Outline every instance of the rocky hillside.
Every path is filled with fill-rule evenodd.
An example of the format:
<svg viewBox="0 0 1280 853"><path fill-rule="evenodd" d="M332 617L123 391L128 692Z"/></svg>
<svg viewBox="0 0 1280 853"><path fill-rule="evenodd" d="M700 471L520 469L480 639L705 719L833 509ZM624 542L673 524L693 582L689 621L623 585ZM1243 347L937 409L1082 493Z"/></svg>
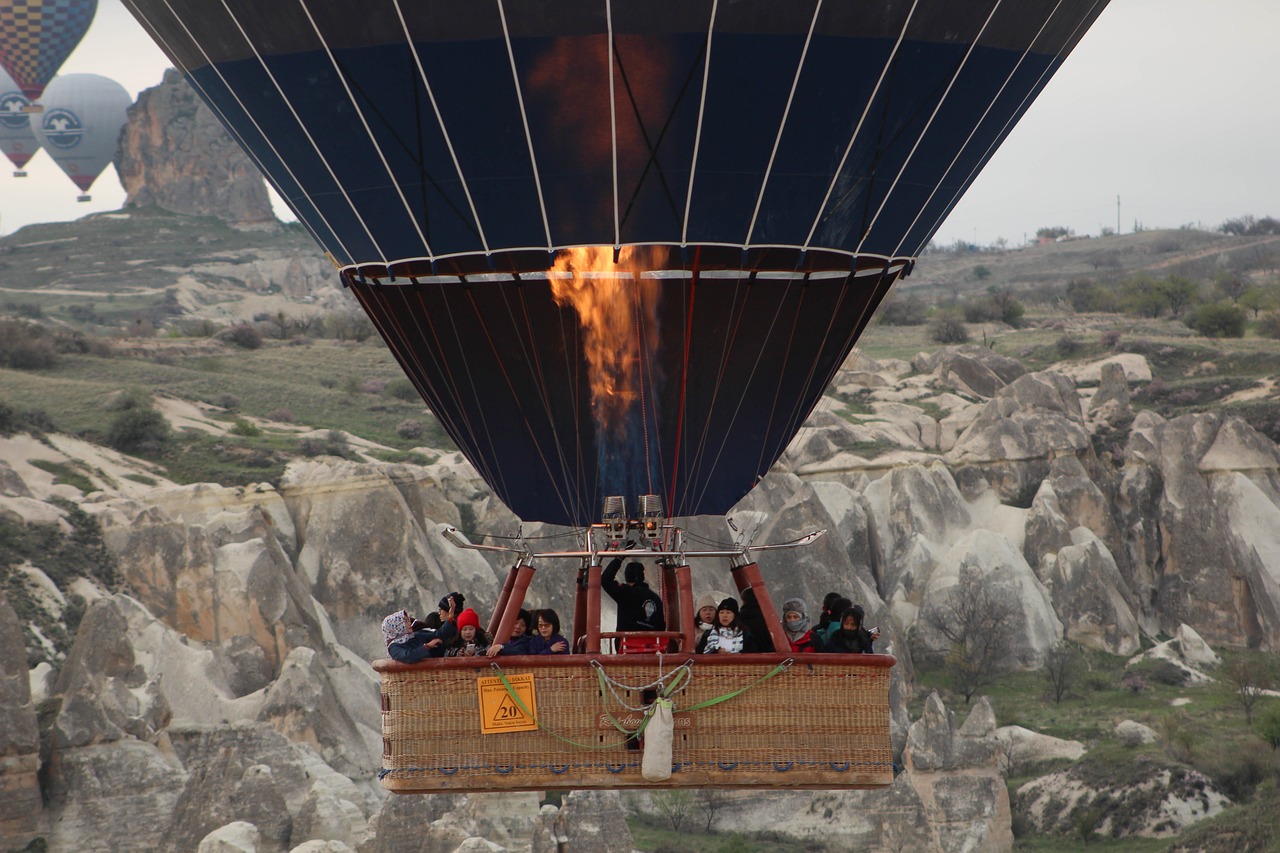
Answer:
<svg viewBox="0 0 1280 853"><path fill-rule="evenodd" d="M125 208L154 206L176 213L215 217L225 222L242 226L278 227L261 173L224 129L215 116L175 70L169 69L160 85L143 92L130 110L114 164L127 194Z"/></svg>
<svg viewBox="0 0 1280 853"><path fill-rule="evenodd" d="M15 433L0 441L0 520L6 541L0 627L0 835L9 848L42 838L48 849L388 850L414 837L422 850L552 850L567 836L578 850L629 850L621 800L615 795L580 795L539 810L537 798L386 798L376 781L381 747L376 679L367 661L382 654L377 623L392 606L425 612L445 590L461 589L482 612L493 606L504 566L445 544L437 528L450 523L477 533L511 532L516 522L457 454L422 447L427 466L318 457L290 464L277 485L174 485L156 467L63 435ZM1038 668L1061 638L1110 656L1128 656L1165 635L1202 636L1213 645L1278 649L1280 632L1280 448L1235 417L1211 412L1168 418L1131 408L1131 384L1146 378L1150 365L1129 354L1038 373L982 347L967 347L899 361L852 360L777 468L733 513L761 526L757 541L781 541L818 527L831 532L812 547L763 563L776 595L818 602L829 589L848 591L885 631L884 648L899 657L893 684L893 739L904 771L886 792L789 795L775 811L746 800L735 825L776 829L786 810L785 832L831 845L947 850L1007 850L1012 846L1011 809L995 716L981 700L961 725L935 696L910 719L917 661L947 649L930 614L945 613L974 577L1011 613L1000 667L1014 670ZM1126 831L1167 835L1226 806L1227 797L1187 784L1186 797L1213 807L1169 806L1180 818L1125 823ZM729 587L723 565L694 566L697 591ZM542 578L531 603L567 609L569 592ZM701 518L689 525L700 536L728 539L725 524Z"/></svg>

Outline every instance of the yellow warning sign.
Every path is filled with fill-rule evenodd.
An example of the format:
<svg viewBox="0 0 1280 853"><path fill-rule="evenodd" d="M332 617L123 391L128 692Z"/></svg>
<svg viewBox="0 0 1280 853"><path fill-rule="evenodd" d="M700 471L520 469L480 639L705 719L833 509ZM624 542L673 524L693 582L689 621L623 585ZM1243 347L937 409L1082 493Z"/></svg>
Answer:
<svg viewBox="0 0 1280 853"><path fill-rule="evenodd" d="M508 676L508 683L530 714L523 712L499 677L486 677L478 679L478 686L482 734L518 731L537 730L538 724L532 715L536 716L536 698L532 674Z"/></svg>

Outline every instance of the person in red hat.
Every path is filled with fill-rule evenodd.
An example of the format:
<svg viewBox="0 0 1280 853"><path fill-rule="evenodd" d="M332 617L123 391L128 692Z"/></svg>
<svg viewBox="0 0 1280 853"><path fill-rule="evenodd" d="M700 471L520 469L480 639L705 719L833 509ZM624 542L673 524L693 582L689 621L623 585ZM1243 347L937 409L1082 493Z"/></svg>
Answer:
<svg viewBox="0 0 1280 853"><path fill-rule="evenodd" d="M480 628L480 617L472 608L466 608L456 617L457 635L445 652L445 656L449 657L485 655L491 643L491 639L485 631Z"/></svg>

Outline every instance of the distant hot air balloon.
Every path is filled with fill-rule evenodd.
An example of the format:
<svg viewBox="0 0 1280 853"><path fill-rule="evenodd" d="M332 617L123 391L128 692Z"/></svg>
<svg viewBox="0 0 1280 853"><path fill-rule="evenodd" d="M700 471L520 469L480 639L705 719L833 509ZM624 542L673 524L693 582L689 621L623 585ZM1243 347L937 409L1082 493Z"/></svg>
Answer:
<svg viewBox="0 0 1280 853"><path fill-rule="evenodd" d="M256 0L125 0L128 6L241 142L336 264L433 412L503 501L523 519L581 526L597 518L603 496L662 494L668 516L724 514L770 469L814 408L890 286L903 275L1022 114L1103 9L1107 0L565 0L335 0L264 4Z"/></svg>
<svg viewBox="0 0 1280 853"><path fill-rule="evenodd" d="M32 101L38 100L46 86L81 40L92 22L97 6L97 0L7 0L0 4L0 64L19 85L24 94Z"/></svg>
<svg viewBox="0 0 1280 853"><path fill-rule="evenodd" d="M26 177L23 168L41 146L31 127L33 116L26 111L31 102L7 73L0 68L0 150L15 166L14 177Z"/></svg>
<svg viewBox="0 0 1280 853"><path fill-rule="evenodd" d="M70 74L56 77L44 93L44 112L33 117L35 133L49 155L82 191L77 201L90 201L89 188L114 157L132 98L124 87L109 78L91 74Z"/></svg>

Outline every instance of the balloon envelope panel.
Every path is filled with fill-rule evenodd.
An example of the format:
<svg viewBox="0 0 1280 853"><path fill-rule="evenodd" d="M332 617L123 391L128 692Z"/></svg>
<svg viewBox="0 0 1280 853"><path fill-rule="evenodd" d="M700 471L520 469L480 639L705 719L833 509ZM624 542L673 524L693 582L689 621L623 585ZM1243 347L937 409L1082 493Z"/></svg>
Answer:
<svg viewBox="0 0 1280 853"><path fill-rule="evenodd" d="M42 145L58 165L82 191L86 192L114 157L132 98L124 87L109 78L90 74L71 74L57 77L48 87L43 98L44 111L39 115L34 130Z"/></svg>
<svg viewBox="0 0 1280 853"><path fill-rule="evenodd" d="M723 514L768 470L813 409L890 285L903 274L1107 0L794 0L394 0L265 4L251 0L126 0L130 7L255 160L337 265L435 415L502 499L524 519L584 525L596 518L602 496L660 493L671 515ZM612 297L635 312L635 328L613 332L639 385L605 394L595 384L591 323L561 302L548 272L572 247L642 247L655 258ZM603 415L624 400L618 421Z"/></svg>
<svg viewBox="0 0 1280 853"><path fill-rule="evenodd" d="M28 98L36 100L88 30L97 8L97 0L8 0L0 6L0 63L20 86Z"/></svg>
<svg viewBox="0 0 1280 853"><path fill-rule="evenodd" d="M14 164L15 168L21 170L40 148L40 144L36 137L32 128L32 116L24 110L32 103L7 73L0 69L0 150Z"/></svg>
<svg viewBox="0 0 1280 853"><path fill-rule="evenodd" d="M708 0L583 0L550 4L533 0L266 4L247 1L131 0L131 6L249 149L302 220L341 264L383 264L523 248L630 244L778 245L893 257L916 254L1106 2L1074 0L887 3L864 0L712 2Z"/></svg>

